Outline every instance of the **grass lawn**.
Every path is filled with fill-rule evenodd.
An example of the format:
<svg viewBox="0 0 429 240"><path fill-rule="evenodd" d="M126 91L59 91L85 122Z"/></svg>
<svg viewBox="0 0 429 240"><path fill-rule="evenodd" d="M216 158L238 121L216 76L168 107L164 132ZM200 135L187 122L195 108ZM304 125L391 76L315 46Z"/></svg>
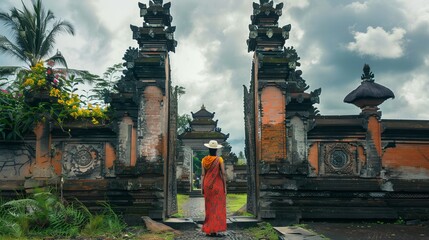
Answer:
<svg viewBox="0 0 429 240"><path fill-rule="evenodd" d="M246 210L247 194L227 194L226 202L227 208L227 215L230 216L234 215L245 216L254 216L246 212ZM178 213L172 215L172 217L181 218L185 217L183 211L183 205L189 200L189 196L187 195L181 194L177 194L178 212Z"/></svg>
<svg viewBox="0 0 429 240"><path fill-rule="evenodd" d="M186 217L183 214L183 206L189 199L189 195L179 194L177 194L177 200L178 212L172 215L172 217L181 218Z"/></svg>
<svg viewBox="0 0 429 240"><path fill-rule="evenodd" d="M252 216L252 215L246 212L247 195L248 194L227 194L226 204L227 206L227 215L231 216L232 215L238 215L243 216L241 215L248 216Z"/></svg>

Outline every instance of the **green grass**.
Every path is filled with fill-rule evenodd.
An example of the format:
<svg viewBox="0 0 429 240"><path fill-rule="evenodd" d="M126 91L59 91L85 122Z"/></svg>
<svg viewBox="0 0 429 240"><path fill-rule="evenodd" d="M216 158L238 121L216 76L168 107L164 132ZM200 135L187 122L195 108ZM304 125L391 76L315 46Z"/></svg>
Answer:
<svg viewBox="0 0 429 240"><path fill-rule="evenodd" d="M227 194L226 204L227 206L227 215L252 216L254 216L246 212L247 194Z"/></svg>
<svg viewBox="0 0 429 240"><path fill-rule="evenodd" d="M251 214L246 212L247 194L227 194L226 200L227 210L227 215L250 216L254 216ZM185 217L183 211L183 205L189 200L189 196L187 195L181 194L177 194L177 196L178 212L171 216L177 218L181 218Z"/></svg>
<svg viewBox="0 0 429 240"><path fill-rule="evenodd" d="M177 194L177 198L178 212L172 215L172 217L181 218L183 218L184 217L183 212L183 206L189 199L189 195L179 194Z"/></svg>
<svg viewBox="0 0 429 240"><path fill-rule="evenodd" d="M265 222L261 222L260 224L259 222L257 227L250 228L243 230L246 232L250 235L256 239L276 240L279 238L277 233L270 223Z"/></svg>

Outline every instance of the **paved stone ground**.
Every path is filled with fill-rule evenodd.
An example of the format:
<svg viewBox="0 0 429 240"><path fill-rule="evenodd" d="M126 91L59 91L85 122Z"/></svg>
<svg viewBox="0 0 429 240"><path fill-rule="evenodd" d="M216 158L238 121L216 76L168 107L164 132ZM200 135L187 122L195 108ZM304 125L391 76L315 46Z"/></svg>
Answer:
<svg viewBox="0 0 429 240"><path fill-rule="evenodd" d="M321 234L329 239L336 240L390 240L388 239L397 240L418 240L429 239L429 222L420 222L416 222L407 224L399 224L378 222L303 222L307 227L319 234Z"/></svg>
<svg viewBox="0 0 429 240"><path fill-rule="evenodd" d="M302 226L315 232L317 236L327 237L325 239L338 240L418 240L429 239L429 221L420 222L420 221L409 222L408 224L398 224L382 222L363 222L359 221L353 222L316 222L304 221ZM251 240L252 238L242 229L229 230L223 234L223 236L218 238L206 237L204 233L201 232L201 226L200 224L193 229L182 231L181 235L176 237L177 240L210 239L230 239ZM183 205L184 215L190 218L200 220L204 219L204 198L190 198L188 202ZM296 239L298 240L311 239L304 236L301 237L295 234L294 238L280 238L283 239Z"/></svg>
<svg viewBox="0 0 429 240"><path fill-rule="evenodd" d="M222 236L216 237L210 237L206 236L201 230L201 224L198 224L193 230L189 230L181 231L182 233L181 235L176 237L175 239L179 240L212 239L210 240L217 239L240 240L251 240L252 238L242 229L227 230L227 231L222 233L221 232ZM185 218L191 218L195 221L202 221L205 216L204 201L204 197L191 197L187 202L183 204L182 209L183 207L183 214Z"/></svg>
<svg viewBox="0 0 429 240"><path fill-rule="evenodd" d="M194 197L193 198L189 198L189 200L185 203L183 205L183 215L187 218L191 218L195 219L196 218L200 218L204 219L205 215L204 197Z"/></svg>
<svg viewBox="0 0 429 240"><path fill-rule="evenodd" d="M175 238L177 240L195 240L199 239L206 240L220 239L235 240L251 240L252 238L246 233L242 230L229 230L223 233L222 232L222 236L216 237L209 237L205 236L205 234L201 232L201 228L198 228L192 231L182 231L181 235Z"/></svg>

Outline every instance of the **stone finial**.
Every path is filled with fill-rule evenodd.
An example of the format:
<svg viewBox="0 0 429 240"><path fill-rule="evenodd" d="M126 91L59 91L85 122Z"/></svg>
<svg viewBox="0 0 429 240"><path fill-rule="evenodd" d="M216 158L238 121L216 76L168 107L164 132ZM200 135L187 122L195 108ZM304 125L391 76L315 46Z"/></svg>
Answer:
<svg viewBox="0 0 429 240"><path fill-rule="evenodd" d="M370 66L368 64L364 64L363 71L364 72L361 77L362 82L363 81L367 81L374 82L374 75L370 70Z"/></svg>
<svg viewBox="0 0 429 240"><path fill-rule="evenodd" d="M378 106L386 100L390 98L395 98L394 93L388 88L374 82L374 74L370 70L370 66L366 63L363 68L363 73L361 77L362 81L360 86L351 92L344 98L344 102L353 104L357 106L363 110L368 109L373 109L374 111L378 110Z"/></svg>

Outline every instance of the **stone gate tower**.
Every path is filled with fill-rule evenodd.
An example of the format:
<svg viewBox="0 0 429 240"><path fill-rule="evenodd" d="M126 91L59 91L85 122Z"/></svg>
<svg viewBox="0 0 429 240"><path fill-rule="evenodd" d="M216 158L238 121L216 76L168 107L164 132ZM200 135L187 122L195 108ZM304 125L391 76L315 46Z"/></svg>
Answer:
<svg viewBox="0 0 429 240"><path fill-rule="evenodd" d="M309 126L308 119L318 112L312 105L319 102L320 88L310 93L305 92L309 87L301 76L303 71L296 69L300 66L298 54L293 47L284 47L286 41L289 37L290 24L280 27L278 25L278 19L282 14L283 2L274 6L273 1L261 0L259 4L253 2L253 13L249 27L248 50L254 52L250 87L249 92L245 87L244 96L246 139L246 155L249 165L249 190L253 192L248 193L248 210L254 214L258 212L261 217L271 217L273 210L270 206L271 202L267 193L272 186L272 181L283 178L285 174L306 174L308 170L307 163L306 137Z"/></svg>
<svg viewBox="0 0 429 240"><path fill-rule="evenodd" d="M177 43L174 39L175 26L171 26L172 18L170 14L171 2L164 4L162 0L150 0L148 6L139 2L140 16L144 18L143 27L131 26L133 37L139 43L139 48L129 48L124 57L126 69L122 78L117 85L120 93L112 95L112 105L119 119L118 140L116 168L116 175L131 176L137 177L139 188L143 189L140 203L141 207L146 209L151 217L159 219L174 212L176 208L175 195L176 191L174 163L175 150L177 103L176 99L172 92L171 85L169 58L169 51L174 52Z"/></svg>

